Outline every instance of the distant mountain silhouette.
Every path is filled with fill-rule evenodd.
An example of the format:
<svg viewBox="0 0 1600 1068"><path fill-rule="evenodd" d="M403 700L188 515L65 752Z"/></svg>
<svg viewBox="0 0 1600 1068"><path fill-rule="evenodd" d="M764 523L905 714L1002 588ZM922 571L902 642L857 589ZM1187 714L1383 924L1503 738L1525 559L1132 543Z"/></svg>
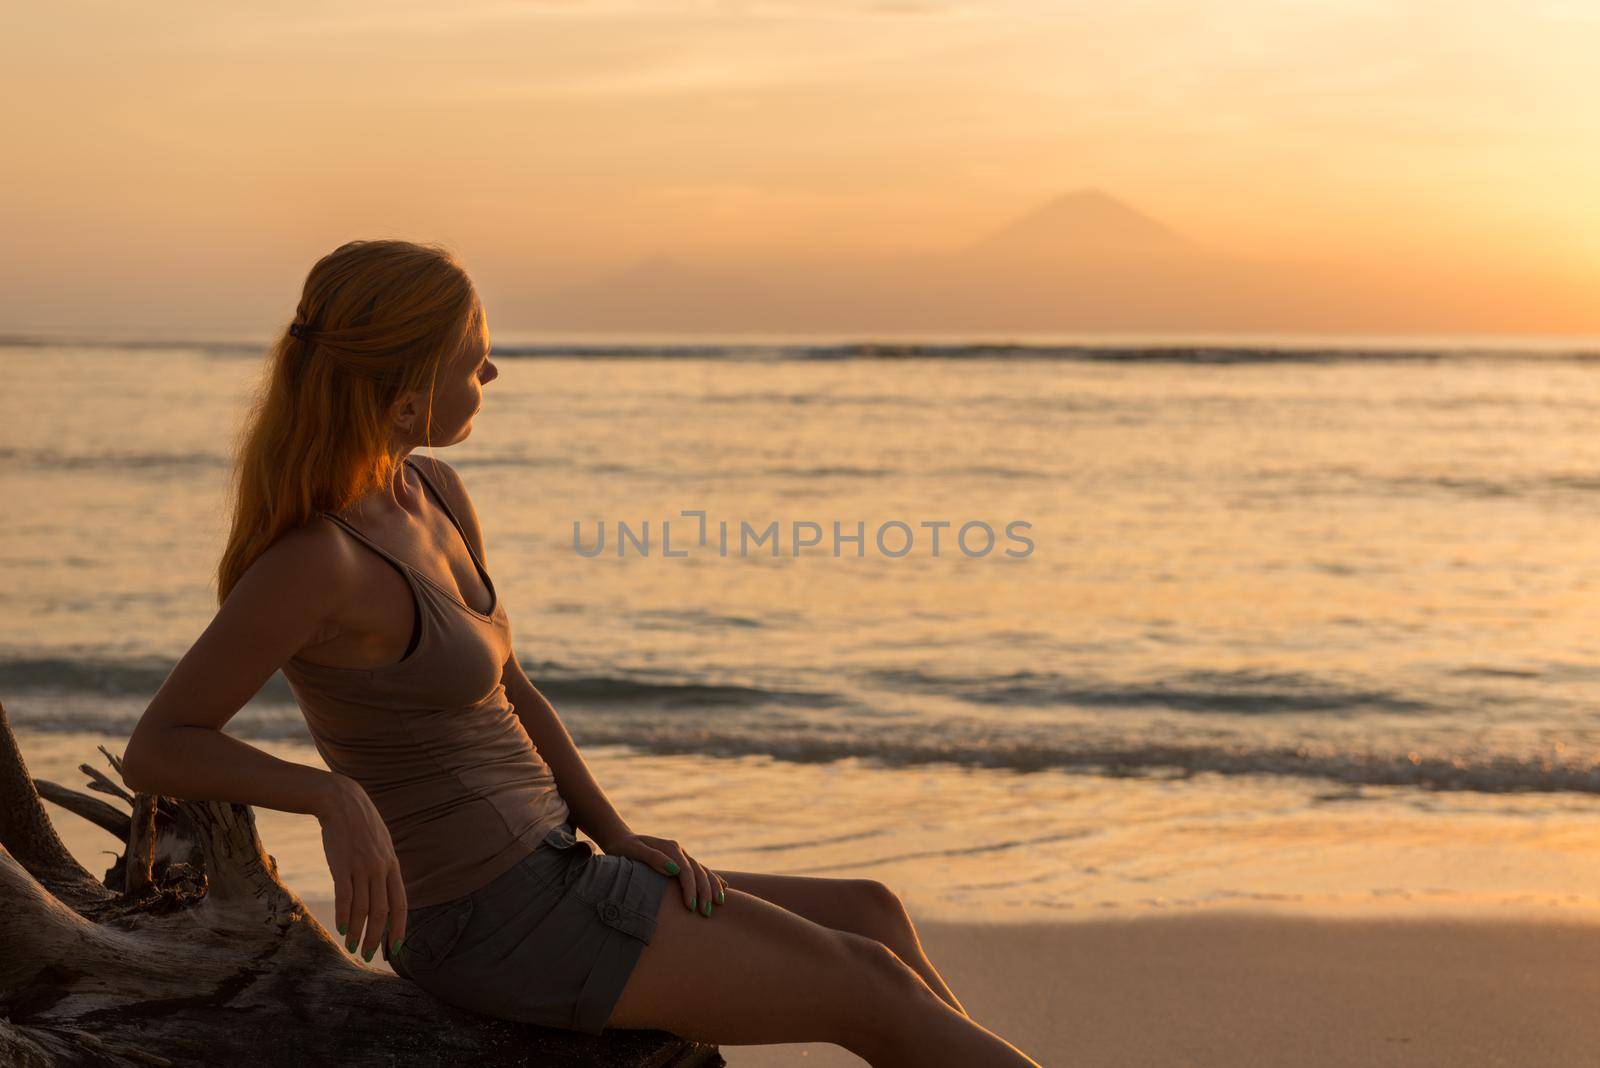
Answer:
<svg viewBox="0 0 1600 1068"><path fill-rule="evenodd" d="M658 254L579 285L520 295L507 305L516 321L544 330L609 331L909 332L992 331L1022 332L1343 329L1352 326L1352 314L1393 325L1415 317L1413 298L1350 271L1312 263L1260 262L1214 253L1101 189L1084 188L1058 196L977 240L946 250L877 258L843 255L823 260L751 255L736 261L692 262L690 253Z"/></svg>
<svg viewBox="0 0 1600 1068"><path fill-rule="evenodd" d="M958 257L977 259L1028 258L1059 259L1074 258L1083 254L1152 255L1170 256L1197 254L1199 250L1173 230L1101 190L1089 188L1061 195L976 242L956 251Z"/></svg>

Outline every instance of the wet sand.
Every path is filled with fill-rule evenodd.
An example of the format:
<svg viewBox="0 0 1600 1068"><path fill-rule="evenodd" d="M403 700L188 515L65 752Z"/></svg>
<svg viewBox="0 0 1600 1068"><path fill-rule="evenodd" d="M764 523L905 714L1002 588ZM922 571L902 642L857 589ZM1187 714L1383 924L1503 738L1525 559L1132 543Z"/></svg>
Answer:
<svg viewBox="0 0 1600 1068"><path fill-rule="evenodd" d="M1596 1064L1600 1041L1600 925L1528 921L1389 919L1322 919L1246 913L1191 913L1139 918L1040 924L919 923L925 950L972 1017L1047 1066L1297 1066L1586 1066ZM731 1068L857 1065L862 1061L835 1046L724 1046Z"/></svg>
<svg viewBox="0 0 1600 1068"><path fill-rule="evenodd" d="M1189 876L1258 890L1249 908L1226 904L1189 908L1137 902L1161 885L1125 877L1150 874L1124 866L1085 888L1078 906L1047 919L1037 907L1020 921L1002 899L965 901L973 920L951 918L962 899L918 892L906 898L929 955L973 1017L1046 1065L1295 1066L1445 1065L1594 1066L1600 1038L1600 919L1590 905L1593 827L1586 810L1538 816L1520 837L1504 830L1516 813L1495 813L1492 826L1472 811L1454 812L1433 828L1438 850L1454 842L1450 866L1428 861L1409 832L1403 841L1357 836L1360 824L1300 826L1297 836L1261 835L1259 812L1246 845L1251 866L1202 864L1217 853L1195 825L1186 834ZM309 817L257 808L258 826L286 881L331 931L334 911L317 822ZM81 761L105 766L89 735L27 732L19 739L34 775L82 788ZM862 1063L836 1046L808 1045L723 1047L732 1068ZM110 861L115 843L102 831L51 804L50 814L72 852L98 875ZM594 762L631 811L661 811L628 796L661 787L651 762L633 758L613 772L603 751ZM819 852L788 865L815 874L881 877L897 888L912 886L897 868L862 867ZM1394 891L1319 895L1314 909L1300 890L1360 888L1352 879L1331 880L1325 854L1343 851L1371 885L1394 885ZM729 845L705 859L733 870L761 863ZM266 747L287 757L310 760L309 750L279 742ZM713 795L738 794L737 783L717 780ZM716 842L714 822L691 839ZM705 762L705 769L738 772L737 764ZM664 825L691 826L675 814ZM1109 824L1136 810L1123 806ZM1446 902L1479 906L1454 911Z"/></svg>
<svg viewBox="0 0 1600 1068"><path fill-rule="evenodd" d="M1320 917L1229 911L1198 911L1136 918L1007 924L916 921L926 951L973 1018L1047 1066L1198 1066L1293 1065L1302 1068L1373 1066L1592 1066L1600 1043L1600 924L1534 920ZM722 1047L730 1068L861 1065L862 1061L839 1047L820 1044ZM306 904L332 930L332 901L311 897Z"/></svg>

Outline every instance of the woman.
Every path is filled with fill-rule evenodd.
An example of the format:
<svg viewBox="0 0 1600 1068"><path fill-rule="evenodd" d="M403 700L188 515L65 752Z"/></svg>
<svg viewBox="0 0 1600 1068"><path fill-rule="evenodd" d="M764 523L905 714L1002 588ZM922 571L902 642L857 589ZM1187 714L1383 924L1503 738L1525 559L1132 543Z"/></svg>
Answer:
<svg viewBox="0 0 1600 1068"><path fill-rule="evenodd" d="M171 796L234 801L317 816L336 892L336 922L348 948L369 961L380 942L397 972L445 1000L489 1014L598 1034L605 1027L658 1028L712 1044L836 1042L874 1064L1028 1065L1036 1063L970 1019L924 954L899 898L878 882L710 870L672 838L637 832L611 804L556 715L512 655L510 623L485 563L484 539L465 485L449 465L411 452L463 441L495 376L484 310L462 265L444 248L387 240L346 243L315 264L239 443L232 530L217 571L220 610L159 690L128 743L123 772L132 788ZM221 732L228 720L281 667L330 771L280 760Z"/></svg>

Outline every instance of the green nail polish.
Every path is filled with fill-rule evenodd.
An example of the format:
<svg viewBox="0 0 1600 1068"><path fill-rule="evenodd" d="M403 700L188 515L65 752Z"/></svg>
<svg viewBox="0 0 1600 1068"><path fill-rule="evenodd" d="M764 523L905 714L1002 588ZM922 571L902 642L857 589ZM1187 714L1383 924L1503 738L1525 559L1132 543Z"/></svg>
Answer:
<svg viewBox="0 0 1600 1068"><path fill-rule="evenodd" d="M370 962L374 953L376 950L376 946L375 946L367 950L363 956L365 961Z"/></svg>
<svg viewBox="0 0 1600 1068"><path fill-rule="evenodd" d="M349 940L348 939L345 943L346 950L353 953L356 951L357 947L355 943Z"/></svg>
<svg viewBox="0 0 1600 1068"><path fill-rule="evenodd" d="M721 904L725 903L725 896L723 892L719 890L717 896L717 904Z"/></svg>
<svg viewBox="0 0 1600 1068"><path fill-rule="evenodd" d="M708 901L703 905L703 912L705 916L709 917L711 916L713 907L712 902Z"/></svg>
<svg viewBox="0 0 1600 1068"><path fill-rule="evenodd" d="M391 946L391 955L397 955L399 952L402 939L396 939Z"/></svg>
<svg viewBox="0 0 1600 1068"><path fill-rule="evenodd" d="M696 907L696 898L691 896L691 900L689 906L693 911Z"/></svg>
<svg viewBox="0 0 1600 1068"><path fill-rule="evenodd" d="M347 923L342 922L338 924L338 933L342 936L346 934L347 930Z"/></svg>
<svg viewBox="0 0 1600 1068"><path fill-rule="evenodd" d="M675 875L679 873L679 869L675 862L668 861L666 865L668 874Z"/></svg>

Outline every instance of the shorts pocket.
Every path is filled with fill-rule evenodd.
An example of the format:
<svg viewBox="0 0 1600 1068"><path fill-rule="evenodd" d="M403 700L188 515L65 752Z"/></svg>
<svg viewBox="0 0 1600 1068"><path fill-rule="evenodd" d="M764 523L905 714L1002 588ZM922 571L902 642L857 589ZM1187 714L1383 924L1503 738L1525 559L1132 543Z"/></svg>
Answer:
<svg viewBox="0 0 1600 1068"><path fill-rule="evenodd" d="M399 957L404 969L416 971L434 967L446 959L463 934L474 909L474 897L469 896L442 906L437 913L421 917L420 923L408 929L402 939Z"/></svg>
<svg viewBox="0 0 1600 1068"><path fill-rule="evenodd" d="M526 860L525 867L529 875L543 888L558 888L564 892L584 871L584 865L592 858L600 855L589 841L577 838L568 825L563 824L551 829L546 835L540 845Z"/></svg>
<svg viewBox="0 0 1600 1068"><path fill-rule="evenodd" d="M609 856L605 859L615 862L617 869L609 890L591 902L602 922L645 943L650 943L657 925L657 919L650 909L658 910L661 896L658 886L651 886L650 879L666 879L635 858Z"/></svg>
<svg viewBox="0 0 1600 1068"><path fill-rule="evenodd" d="M602 921L614 928L628 934L647 944L653 936L656 926L656 920L634 910L607 899L597 903L595 907Z"/></svg>

